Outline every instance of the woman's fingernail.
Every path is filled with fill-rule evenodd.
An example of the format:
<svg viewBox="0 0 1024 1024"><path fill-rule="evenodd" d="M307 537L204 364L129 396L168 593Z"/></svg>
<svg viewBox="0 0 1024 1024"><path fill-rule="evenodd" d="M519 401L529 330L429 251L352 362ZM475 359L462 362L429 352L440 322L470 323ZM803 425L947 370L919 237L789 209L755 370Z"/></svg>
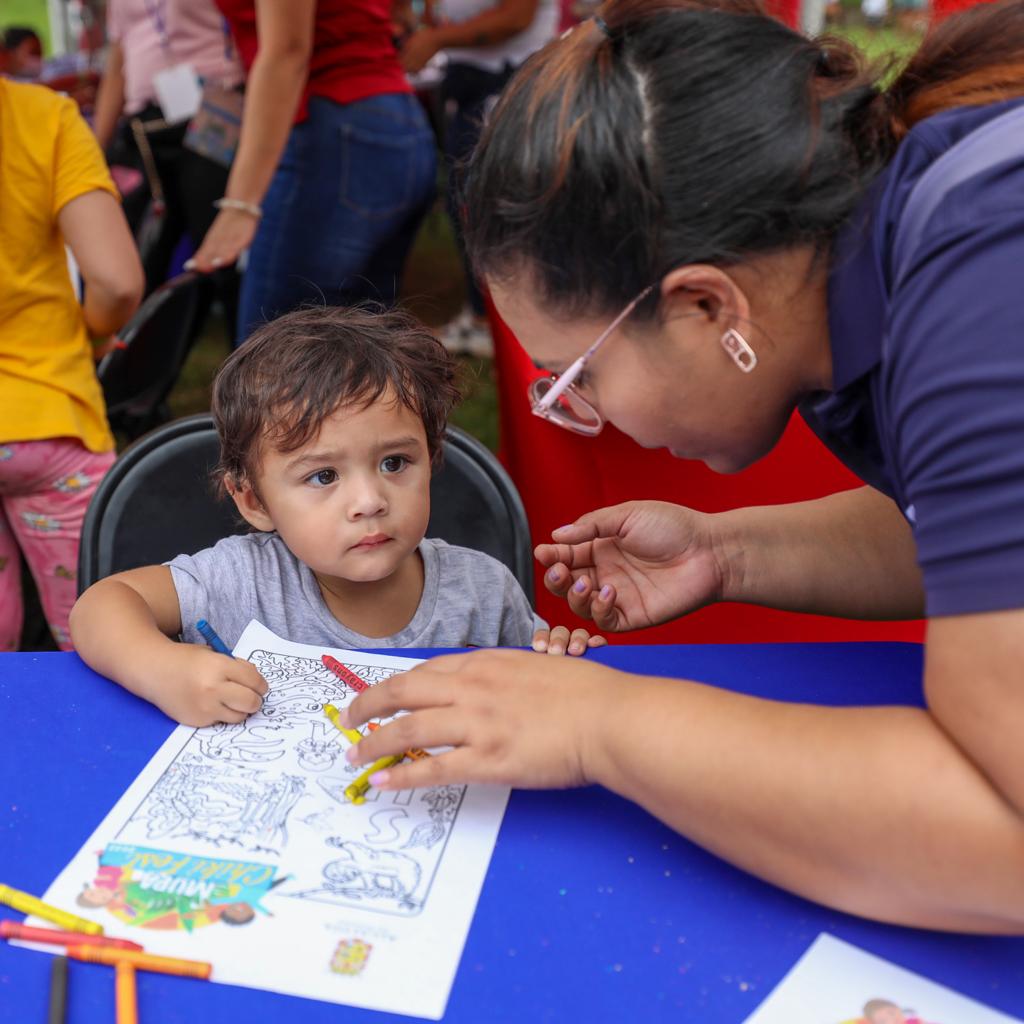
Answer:
<svg viewBox="0 0 1024 1024"><path fill-rule="evenodd" d="M552 531L552 533L560 533L564 531L572 528L572 524L568 524L559 527Z"/></svg>
<svg viewBox="0 0 1024 1024"><path fill-rule="evenodd" d="M187 271L195 268L196 264L195 259L190 258L183 263L183 269Z"/></svg>
<svg viewBox="0 0 1024 1024"><path fill-rule="evenodd" d="M577 593L583 593L587 586L587 582L585 578L581 577L573 586L573 590Z"/></svg>
<svg viewBox="0 0 1024 1024"><path fill-rule="evenodd" d="M599 593L600 599L605 601L609 599L611 595L611 587L607 585L602 587Z"/></svg>
<svg viewBox="0 0 1024 1024"><path fill-rule="evenodd" d="M573 642L569 647L569 654L581 654L583 649L582 645L577 642Z"/></svg>
<svg viewBox="0 0 1024 1024"><path fill-rule="evenodd" d="M218 257L213 257L211 260L211 265L214 267L220 267L223 262L222 258Z"/></svg>
<svg viewBox="0 0 1024 1024"><path fill-rule="evenodd" d="M549 570L547 576L550 581L555 582L559 579L561 574L559 568L554 567Z"/></svg>
<svg viewBox="0 0 1024 1024"><path fill-rule="evenodd" d="M380 786L386 785L390 777L390 773L385 770L374 773L368 780L371 785L379 787Z"/></svg>
<svg viewBox="0 0 1024 1024"><path fill-rule="evenodd" d="M348 763L356 763L359 759L358 743L348 748L345 753L345 758Z"/></svg>
<svg viewBox="0 0 1024 1024"><path fill-rule="evenodd" d="M532 645L535 652L544 652L547 648L547 642L542 640L535 640Z"/></svg>

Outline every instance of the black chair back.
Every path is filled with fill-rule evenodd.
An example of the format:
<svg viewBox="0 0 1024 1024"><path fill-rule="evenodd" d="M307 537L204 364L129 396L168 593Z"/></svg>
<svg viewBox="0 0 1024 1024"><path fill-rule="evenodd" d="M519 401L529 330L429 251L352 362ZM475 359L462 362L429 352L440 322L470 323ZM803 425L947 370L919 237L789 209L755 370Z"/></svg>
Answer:
<svg viewBox="0 0 1024 1024"><path fill-rule="evenodd" d="M181 371L189 350L200 306L200 292L208 284L195 273L185 273L161 285L143 303L119 335L120 344L103 358L97 368L107 407L108 417L114 430L134 438L169 418L165 402Z"/></svg>
<svg viewBox="0 0 1024 1024"><path fill-rule="evenodd" d="M219 441L210 415L202 414L169 422L145 435L123 452L95 492L83 524L78 573L79 592L108 575L131 568L164 562L183 552L194 552L210 546L225 536L248 531L230 501L217 500L209 475L219 458ZM427 535L490 554L510 568L533 606L532 547L524 507L510 478L492 453L467 433L449 426L444 445L444 464L431 481L431 513Z"/></svg>

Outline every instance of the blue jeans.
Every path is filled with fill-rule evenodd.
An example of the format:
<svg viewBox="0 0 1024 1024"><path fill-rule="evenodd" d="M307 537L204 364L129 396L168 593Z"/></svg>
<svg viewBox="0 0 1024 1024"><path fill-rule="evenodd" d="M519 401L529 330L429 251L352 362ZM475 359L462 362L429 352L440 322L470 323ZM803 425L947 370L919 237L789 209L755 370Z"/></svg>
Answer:
<svg viewBox="0 0 1024 1024"><path fill-rule="evenodd" d="M436 158L434 138L419 101L411 94L382 94L346 105L321 98L310 99L308 120L293 127L287 145L263 203L264 215L252 245L241 291L237 343L245 339L255 327L306 302L344 306L370 298L391 305L396 300L402 268L414 236L435 194Z"/></svg>

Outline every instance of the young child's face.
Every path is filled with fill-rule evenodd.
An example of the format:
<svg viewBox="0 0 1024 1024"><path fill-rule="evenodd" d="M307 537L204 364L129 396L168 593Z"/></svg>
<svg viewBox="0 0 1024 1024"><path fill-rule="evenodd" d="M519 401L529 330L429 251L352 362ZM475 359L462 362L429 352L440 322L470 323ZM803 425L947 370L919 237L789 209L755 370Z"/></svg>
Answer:
<svg viewBox="0 0 1024 1024"><path fill-rule="evenodd" d="M298 450L283 453L266 445L256 485L270 525L250 520L261 529L276 529L292 553L319 575L354 582L378 581L391 575L411 557L427 531L431 470L424 426L419 416L387 393L367 407L344 406L324 421L318 434Z"/></svg>

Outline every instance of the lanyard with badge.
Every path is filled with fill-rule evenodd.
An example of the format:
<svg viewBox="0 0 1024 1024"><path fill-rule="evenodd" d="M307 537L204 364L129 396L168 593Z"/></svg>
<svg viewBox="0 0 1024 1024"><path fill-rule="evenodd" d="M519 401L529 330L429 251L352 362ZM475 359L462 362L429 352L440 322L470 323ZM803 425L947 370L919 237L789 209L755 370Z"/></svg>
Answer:
<svg viewBox="0 0 1024 1024"><path fill-rule="evenodd" d="M153 88L163 116L161 121L144 123L141 132L133 126L137 140L141 134L188 123L182 145L204 156L225 167L230 167L237 147L240 133L243 98L240 90L224 87L218 83L202 80L190 63L180 61L153 76ZM172 53L172 44L167 15L169 0L143 0L145 9L156 33L165 56L170 60ZM226 19L222 19L225 65L234 57L234 46ZM152 163L155 172L155 161L147 161L143 151L144 162Z"/></svg>

